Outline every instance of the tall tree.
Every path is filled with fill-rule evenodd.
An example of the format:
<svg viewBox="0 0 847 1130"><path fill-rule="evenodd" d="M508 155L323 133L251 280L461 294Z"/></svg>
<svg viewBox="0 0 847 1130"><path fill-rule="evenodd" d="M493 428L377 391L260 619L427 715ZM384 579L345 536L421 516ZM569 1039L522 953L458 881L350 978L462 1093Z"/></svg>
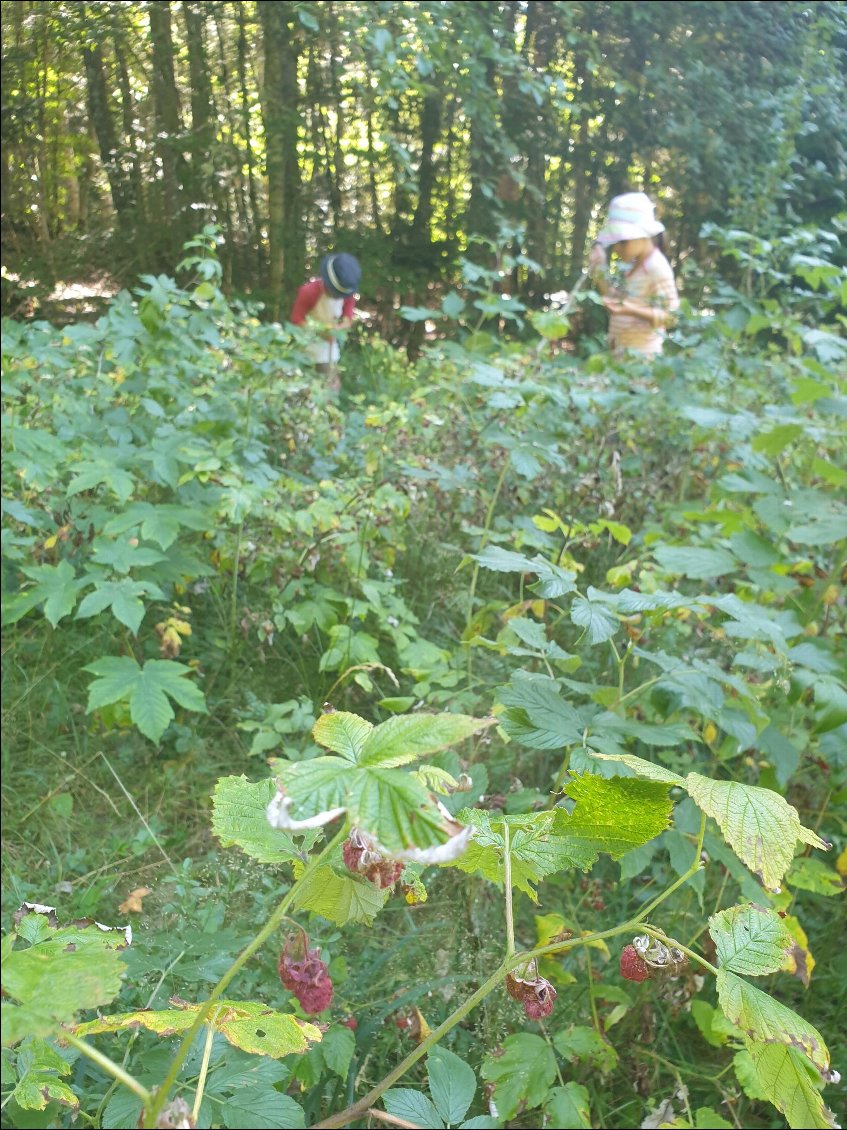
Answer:
<svg viewBox="0 0 847 1130"><path fill-rule="evenodd" d="M176 84L170 0L157 0L148 5L152 51L153 79L152 83L156 128L156 151L161 170L159 214L169 218L172 234L176 237L177 249L186 235L183 193L187 178L186 162L182 151L183 139L179 93ZM174 241L170 238L167 242L169 251Z"/></svg>
<svg viewBox="0 0 847 1130"><path fill-rule="evenodd" d="M298 154L300 119L298 68L300 45L289 7L271 0L260 0L259 5L264 51L264 77L262 96L268 182L269 288L271 313L276 319L282 316L302 279L305 267L305 244L301 194L301 175Z"/></svg>

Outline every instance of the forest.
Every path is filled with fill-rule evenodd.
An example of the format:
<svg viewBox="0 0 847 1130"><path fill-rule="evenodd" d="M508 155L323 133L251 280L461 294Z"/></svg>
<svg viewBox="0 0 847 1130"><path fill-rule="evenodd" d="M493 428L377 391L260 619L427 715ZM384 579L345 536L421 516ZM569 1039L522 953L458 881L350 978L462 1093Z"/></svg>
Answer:
<svg viewBox="0 0 847 1130"><path fill-rule="evenodd" d="M845 1112L847 808L847 3L717 0L2 0L2 1124L3 1128L255 1127L835 1129Z"/></svg>

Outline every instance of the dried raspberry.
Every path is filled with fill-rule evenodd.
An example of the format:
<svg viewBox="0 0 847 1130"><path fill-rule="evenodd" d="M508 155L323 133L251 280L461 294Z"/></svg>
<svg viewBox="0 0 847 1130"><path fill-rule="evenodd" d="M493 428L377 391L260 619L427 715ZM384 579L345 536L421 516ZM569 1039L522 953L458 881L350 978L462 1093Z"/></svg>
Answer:
<svg viewBox="0 0 847 1130"><path fill-rule="evenodd" d="M630 944L624 947L620 956L620 972L625 979L635 982L642 982L650 977L651 971L649 967L638 953L634 946Z"/></svg>
<svg viewBox="0 0 847 1130"><path fill-rule="evenodd" d="M278 972L284 987L294 994L307 1014L316 1014L328 1008L332 1001L333 989L327 966L319 957L319 949L308 949L305 935L289 937L280 956L278 966Z"/></svg>
<svg viewBox="0 0 847 1130"><path fill-rule="evenodd" d="M522 1002L526 1016L530 1019L537 1020L550 1015L557 996L555 988L544 978L537 976L525 979L515 974L509 973L506 978L506 987L509 994L515 999Z"/></svg>
<svg viewBox="0 0 847 1130"><path fill-rule="evenodd" d="M400 879L405 865L399 861L388 859L380 853L375 843L354 827L342 848L342 857L347 868L355 874L360 874L380 889L390 888Z"/></svg>

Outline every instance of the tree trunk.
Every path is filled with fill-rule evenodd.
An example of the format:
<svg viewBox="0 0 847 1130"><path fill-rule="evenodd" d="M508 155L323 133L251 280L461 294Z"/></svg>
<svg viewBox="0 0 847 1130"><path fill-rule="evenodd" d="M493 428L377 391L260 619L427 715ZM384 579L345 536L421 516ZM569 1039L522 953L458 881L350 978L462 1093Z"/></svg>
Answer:
<svg viewBox="0 0 847 1130"><path fill-rule="evenodd" d="M192 131L190 139L191 166L190 173L190 202L198 208L197 223L207 223L213 216L213 204L215 200L214 157L215 128L212 91L205 46L206 4L183 0L182 8L188 49Z"/></svg>
<svg viewBox="0 0 847 1130"><path fill-rule="evenodd" d="M260 232L261 226L261 214L256 183L255 162L253 153L250 102L247 77L247 35L244 4L237 2L236 7L239 31L237 60L241 115L241 129L243 133L245 150L244 159L247 169L247 188L251 212L250 219L245 235L255 247L260 278L264 276L267 264L264 257Z"/></svg>
<svg viewBox="0 0 847 1130"><path fill-rule="evenodd" d="M169 0L158 0L148 6L152 46L153 82L156 134L156 152L162 167L160 213L164 221L163 235L175 238L178 250L186 237L183 192L187 178L185 162L181 149L182 139L179 99L175 78L170 7ZM173 247L166 244L161 250L172 251Z"/></svg>
<svg viewBox="0 0 847 1130"><path fill-rule="evenodd" d="M286 314L295 291L303 281L305 262L305 239L302 212L301 181L297 147L300 121L298 80L297 76L298 48L288 6L271 0L260 0L259 9L263 33L265 67L262 98L266 143L269 210L269 271L270 309L273 317L279 319Z"/></svg>
<svg viewBox="0 0 847 1130"><path fill-rule="evenodd" d="M102 51L96 42L92 41L83 46L83 59L86 77L86 92L88 113L96 137L101 160L107 175L113 204L121 228L127 233L131 228L133 202L130 186L119 159L119 144L111 114L108 90L104 70Z"/></svg>

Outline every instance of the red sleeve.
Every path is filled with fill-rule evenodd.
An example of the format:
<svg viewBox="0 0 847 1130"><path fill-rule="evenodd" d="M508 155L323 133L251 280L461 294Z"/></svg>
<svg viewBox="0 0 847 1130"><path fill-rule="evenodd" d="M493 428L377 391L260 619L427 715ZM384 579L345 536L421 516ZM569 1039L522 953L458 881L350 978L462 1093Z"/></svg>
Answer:
<svg viewBox="0 0 847 1130"><path fill-rule="evenodd" d="M342 310L342 317L352 319L356 304L355 295L351 295L344 299Z"/></svg>
<svg viewBox="0 0 847 1130"><path fill-rule="evenodd" d="M321 279L314 279L302 285L298 290L291 313L290 320L294 325L302 325L310 311L314 308L320 298L323 291L323 285Z"/></svg>

